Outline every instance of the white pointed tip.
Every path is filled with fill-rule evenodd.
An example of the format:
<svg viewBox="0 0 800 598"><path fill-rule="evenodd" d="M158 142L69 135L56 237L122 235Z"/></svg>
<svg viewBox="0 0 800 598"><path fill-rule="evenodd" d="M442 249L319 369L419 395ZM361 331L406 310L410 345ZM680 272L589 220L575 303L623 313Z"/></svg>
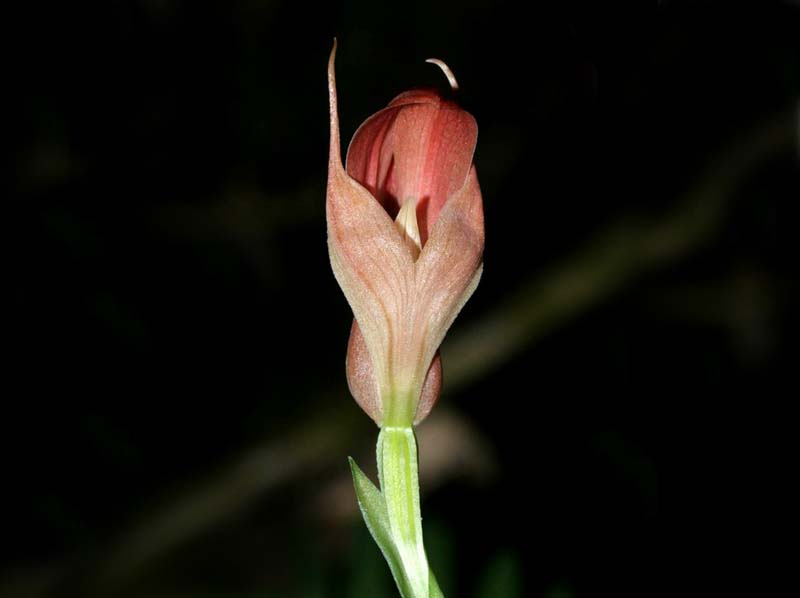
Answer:
<svg viewBox="0 0 800 598"><path fill-rule="evenodd" d="M452 71L447 64L443 61L439 59L435 58L429 58L424 62L434 64L440 68L443 72L447 79L453 91L457 91L459 88L459 86L455 76Z"/></svg>
<svg viewBox="0 0 800 598"><path fill-rule="evenodd" d="M335 72L334 67L335 63L335 59L337 48L337 38L333 37L333 43L332 48L329 56L328 67L328 76L329 84L334 83L335 85Z"/></svg>
<svg viewBox="0 0 800 598"><path fill-rule="evenodd" d="M335 170L343 170L341 155L339 132L337 91L336 88L335 61L337 46L337 40L334 36L333 44L329 58L327 71L329 98L330 128L330 139L329 164Z"/></svg>
<svg viewBox="0 0 800 598"><path fill-rule="evenodd" d="M417 201L413 198L408 198L403 204L396 218L395 223L415 262L421 251L421 243L416 212Z"/></svg>

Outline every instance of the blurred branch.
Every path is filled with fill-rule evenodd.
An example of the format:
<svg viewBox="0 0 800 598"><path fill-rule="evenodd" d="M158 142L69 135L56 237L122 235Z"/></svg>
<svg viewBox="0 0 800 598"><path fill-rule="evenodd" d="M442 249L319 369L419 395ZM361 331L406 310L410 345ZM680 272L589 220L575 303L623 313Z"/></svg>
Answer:
<svg viewBox="0 0 800 598"><path fill-rule="evenodd" d="M468 328L453 333L442 347L443 361L447 365L446 390L452 391L486 375L522 348L529 345L562 324L611 296L643 273L666 266L687 256L716 232L735 189L760 163L777 154L791 150L795 129L793 113L785 113L755 128L738 143L722 151L694 186L676 201L674 208L657 220L625 219L599 234L583 248L554 266L546 273L522 287L489 314Z"/></svg>
<svg viewBox="0 0 800 598"><path fill-rule="evenodd" d="M723 278L656 290L647 302L650 309L657 310L661 317L691 322L707 327L714 327L727 333L734 351L742 364L749 366L763 364L771 357L776 348L779 335L779 312L786 308L785 301L787 294L780 280L775 279L768 274L745 264Z"/></svg>
<svg viewBox="0 0 800 598"><path fill-rule="evenodd" d="M795 130L794 115L787 113L756 128L738 143L722 151L693 188L677 201L674 208L658 220L626 219L598 235L589 244L513 294L482 319L450 336L443 349L447 370L446 392L456 390L487 374L519 350L619 291L641 274L668 265L690 254L715 233L736 187L761 161L791 149ZM295 430L249 450L211 476L154 511L119 536L115 546L95 557L90 576L80 584L111 591L142 573L160 557L210 529L289 482L345 462L340 459L361 425L366 430L369 423L354 409L335 409L329 414L301 421ZM32 578L27 586L17 578L14 585L0 585L0 595L46 596L64 580L53 579L48 585Z"/></svg>
<svg viewBox="0 0 800 598"><path fill-rule="evenodd" d="M339 409L332 413L317 413L280 438L246 450L203 480L197 481L174 496L157 499L158 507L145 511L144 515L119 534L104 551L86 557L89 562L68 562L64 567L48 566L32 574L3 575L6 579L0 585L0 595L12 598L60 595L64 586L86 590L86 595L118 595L121 587L174 549L212 529L237 514L278 487L330 468L334 462L344 462L343 452L348 439L357 434L359 423L367 428L369 424L358 417L357 407L350 410Z"/></svg>
<svg viewBox="0 0 800 598"><path fill-rule="evenodd" d="M104 556L94 582L103 589L113 590L173 549L237 514L274 489L290 481L313 475L328 469L336 462L344 462L343 452L349 439L358 431L357 409L319 415L275 441L251 448L214 474L147 515L119 538L116 547Z"/></svg>

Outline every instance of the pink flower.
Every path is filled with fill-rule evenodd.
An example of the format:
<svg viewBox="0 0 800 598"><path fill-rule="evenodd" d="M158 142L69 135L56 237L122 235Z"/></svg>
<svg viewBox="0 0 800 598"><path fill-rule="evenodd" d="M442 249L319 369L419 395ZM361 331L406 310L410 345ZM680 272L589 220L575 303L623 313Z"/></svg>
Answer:
<svg viewBox="0 0 800 598"><path fill-rule="evenodd" d="M482 199L473 160L478 125L471 115L433 91L413 90L400 94L387 107L368 118L358 129L349 145L345 172L341 158L334 62L336 47L335 43L328 65L330 113L330 145L326 211L329 252L333 271L355 315L346 358L349 388L359 405L381 426L408 426L425 418L439 396L442 374L438 349L451 324L476 287L481 274L484 233Z"/></svg>

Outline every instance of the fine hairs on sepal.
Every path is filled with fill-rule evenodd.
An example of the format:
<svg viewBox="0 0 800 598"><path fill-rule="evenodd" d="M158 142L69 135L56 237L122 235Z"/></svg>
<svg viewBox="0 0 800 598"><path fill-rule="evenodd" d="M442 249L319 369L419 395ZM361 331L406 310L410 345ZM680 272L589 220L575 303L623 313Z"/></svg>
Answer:
<svg viewBox="0 0 800 598"><path fill-rule="evenodd" d="M326 208L329 253L333 271L353 311L354 321L348 346L346 371L351 392L364 411L378 424L406 426L421 422L435 403L441 388L442 366L437 352L448 329L480 280L484 239L482 198L473 159L478 132L474 117L454 103L429 90L413 90L399 94L387 107L372 115L359 127L349 145L345 164L342 160L333 46L328 66L331 137ZM440 60L432 59L451 79L456 82L449 68Z"/></svg>
<svg viewBox="0 0 800 598"><path fill-rule="evenodd" d="M484 241L483 204L473 157L478 128L472 115L431 90L412 90L399 94L388 106L369 117L355 133L342 162L333 45L328 66L328 77L331 126L326 211L329 252L332 270L354 314L346 356L347 383L356 402L380 427L376 451L379 488L349 459L354 485L363 519L388 564L403 598L443 598L443 594L429 565L424 547L419 485L417 445L413 426L423 421L438 400L442 383L442 364L439 348L449 327L480 281ZM453 90L459 87L452 72L442 60L431 59L445 73Z"/></svg>

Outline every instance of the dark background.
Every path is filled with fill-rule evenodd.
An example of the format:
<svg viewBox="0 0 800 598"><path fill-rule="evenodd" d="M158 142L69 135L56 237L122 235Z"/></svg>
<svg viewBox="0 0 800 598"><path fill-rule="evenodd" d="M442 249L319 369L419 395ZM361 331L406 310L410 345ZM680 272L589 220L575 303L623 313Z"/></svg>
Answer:
<svg viewBox="0 0 800 598"><path fill-rule="evenodd" d="M1 596L236 597L393 597L387 569L354 510L345 457L351 453L369 471L377 431L348 395L343 363L351 313L328 268L324 211L328 132L325 68L333 37L340 39L337 63L342 139L405 88L446 83L427 57L446 59L462 83L458 101L476 116L480 129L476 161L484 196L487 231L484 278L444 345L445 393L430 420L421 426L423 473L425 543L446 595L500 598L716 594L722 585L773 580L779 561L762 577L747 553L768 545L770 468L790 437L761 412L785 397L791 332L797 324L790 205L799 197L797 115L800 80L800 11L795 3L643 2L630 6L569 2L547 9L501 2L306 3L247 0L209 3L151 0L27 5L6 19L4 140L11 146L5 244L10 275L3 441Z"/></svg>

